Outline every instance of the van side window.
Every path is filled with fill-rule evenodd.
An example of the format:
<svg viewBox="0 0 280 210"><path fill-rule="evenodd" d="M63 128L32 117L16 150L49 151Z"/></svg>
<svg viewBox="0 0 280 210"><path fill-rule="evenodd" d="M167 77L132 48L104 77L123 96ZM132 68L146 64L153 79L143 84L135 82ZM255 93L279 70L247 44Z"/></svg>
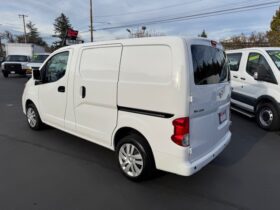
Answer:
<svg viewBox="0 0 280 210"><path fill-rule="evenodd" d="M69 54L68 50L67 52L63 52L55 55L48 61L44 69L44 75L43 77L44 83L48 83L57 81L62 78L65 74L66 71Z"/></svg>
<svg viewBox="0 0 280 210"><path fill-rule="evenodd" d="M255 72L258 72L258 69L262 69L266 71L267 73L271 75L272 73L272 71L268 63L265 58L261 54L257 53L250 53L248 59L246 71L249 75L253 76Z"/></svg>
<svg viewBox="0 0 280 210"><path fill-rule="evenodd" d="M231 71L238 71L239 69L241 59L242 55L242 53L235 53L233 54L228 54L227 57L228 57L229 67Z"/></svg>

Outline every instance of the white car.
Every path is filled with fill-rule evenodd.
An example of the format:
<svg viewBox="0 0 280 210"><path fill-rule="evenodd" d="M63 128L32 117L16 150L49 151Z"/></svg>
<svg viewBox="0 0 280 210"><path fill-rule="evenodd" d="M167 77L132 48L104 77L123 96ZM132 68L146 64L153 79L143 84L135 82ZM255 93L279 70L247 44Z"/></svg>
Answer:
<svg viewBox="0 0 280 210"><path fill-rule="evenodd" d="M280 48L251 48L245 49L227 51L227 55L231 72L232 96L232 109L242 113L250 117L255 117L260 127L267 130L278 130L280 127L280 57Z"/></svg>
<svg viewBox="0 0 280 210"><path fill-rule="evenodd" d="M62 48L50 55L39 71L33 71L33 78L27 82L22 99L23 110L26 115L30 128L37 130L44 123L115 151L120 169L127 178L138 181L148 177L157 169L185 176L192 175L206 165L222 152L231 140L230 123L230 95L229 72L227 67L226 56L221 45L213 41L204 39L188 39L177 37L156 37L91 43L71 46Z"/></svg>

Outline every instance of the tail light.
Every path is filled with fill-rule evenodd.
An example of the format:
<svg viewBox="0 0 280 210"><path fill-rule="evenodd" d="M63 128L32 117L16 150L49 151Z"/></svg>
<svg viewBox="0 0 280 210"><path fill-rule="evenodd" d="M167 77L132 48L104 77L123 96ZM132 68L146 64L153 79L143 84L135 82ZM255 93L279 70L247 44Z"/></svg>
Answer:
<svg viewBox="0 0 280 210"><path fill-rule="evenodd" d="M174 143L181 146L186 147L190 146L189 131L190 124L188 116L184 118L175 119L173 122L174 130L174 132L171 138Z"/></svg>

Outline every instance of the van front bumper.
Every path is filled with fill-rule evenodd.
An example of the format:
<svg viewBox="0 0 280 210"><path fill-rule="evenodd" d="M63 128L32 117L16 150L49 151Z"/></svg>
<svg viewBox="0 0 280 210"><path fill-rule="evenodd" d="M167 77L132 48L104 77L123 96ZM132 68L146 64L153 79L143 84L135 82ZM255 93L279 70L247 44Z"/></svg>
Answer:
<svg viewBox="0 0 280 210"><path fill-rule="evenodd" d="M189 161L187 156L192 152L190 152L190 148L186 149L185 154L178 157L179 156L175 156L168 154L158 154L155 156L159 157L160 161L156 161L157 168L161 170L176 174L183 176L190 176L196 173L218 156L226 147L229 143L232 135L230 131L228 131L228 132L211 151L206 154L193 162Z"/></svg>

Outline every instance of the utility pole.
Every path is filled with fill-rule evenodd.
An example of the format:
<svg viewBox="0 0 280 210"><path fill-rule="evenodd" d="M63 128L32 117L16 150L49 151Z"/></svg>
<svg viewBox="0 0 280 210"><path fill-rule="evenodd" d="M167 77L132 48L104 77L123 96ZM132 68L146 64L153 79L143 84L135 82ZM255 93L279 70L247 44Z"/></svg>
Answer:
<svg viewBox="0 0 280 210"><path fill-rule="evenodd" d="M2 37L2 34L0 32L0 56L3 56L2 41L2 39L1 41ZM2 25L1 23L0 26Z"/></svg>
<svg viewBox="0 0 280 210"><path fill-rule="evenodd" d="M19 18L22 18L23 19L24 31L25 43L27 43L27 38L26 31L25 18L25 17L29 17L27 15L21 14L20 13Z"/></svg>
<svg viewBox="0 0 280 210"><path fill-rule="evenodd" d="M93 9L92 6L93 8L92 4L92 0L90 0L90 28L91 38L91 42L93 42Z"/></svg>

